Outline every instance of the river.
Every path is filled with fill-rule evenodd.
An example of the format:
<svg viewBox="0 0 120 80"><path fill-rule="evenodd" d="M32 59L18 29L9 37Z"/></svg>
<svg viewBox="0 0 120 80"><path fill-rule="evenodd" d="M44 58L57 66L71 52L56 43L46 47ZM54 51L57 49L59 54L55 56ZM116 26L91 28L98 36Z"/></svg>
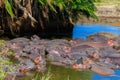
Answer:
<svg viewBox="0 0 120 80"><path fill-rule="evenodd" d="M78 24L74 26L73 33L73 37L72 35L73 39L77 38L81 38L86 39L87 37L88 36L92 34L94 34L100 32L107 32L111 33L118 34L120 35L120 28L119 30L120 26L119 25L117 26L105 25L91 24L90 25L86 24ZM89 78L88 80L120 80L120 70L115 70L115 74L114 75L106 76L102 76L98 74L94 73L91 73L92 77L91 79ZM81 79L76 79L79 80Z"/></svg>

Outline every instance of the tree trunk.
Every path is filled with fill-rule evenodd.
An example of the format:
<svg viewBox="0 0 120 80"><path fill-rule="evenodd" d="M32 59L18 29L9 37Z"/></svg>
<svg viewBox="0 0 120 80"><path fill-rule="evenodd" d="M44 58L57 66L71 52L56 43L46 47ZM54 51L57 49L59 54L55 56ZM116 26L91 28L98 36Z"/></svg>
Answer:
<svg viewBox="0 0 120 80"><path fill-rule="evenodd" d="M12 19L6 10L2 1L3 0L0 0L0 26L1 26L0 30L4 31L4 34L16 37L26 35L31 35L35 34L40 35L45 37L46 36L61 36L59 35L64 36L69 35L70 37L72 30L72 26L69 21L68 19L61 19L62 13L55 13L50 10L48 6L49 5L45 5L45 7L43 7L39 4L37 0L20 0L22 1L16 0L12 0L12 4L15 4L13 5L12 5L12 9L15 15L16 16Z"/></svg>

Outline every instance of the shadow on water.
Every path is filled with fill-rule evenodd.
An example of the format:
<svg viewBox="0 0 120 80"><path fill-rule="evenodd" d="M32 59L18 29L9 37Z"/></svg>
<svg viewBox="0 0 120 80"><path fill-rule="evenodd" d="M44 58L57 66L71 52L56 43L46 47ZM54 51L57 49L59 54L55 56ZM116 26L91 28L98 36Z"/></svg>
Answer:
<svg viewBox="0 0 120 80"><path fill-rule="evenodd" d="M78 71L68 68L61 67L52 65L48 65L48 70L47 71L43 73L39 73L39 76L41 77L47 74L47 73L50 68L50 74L52 75L50 79L51 80L91 80L92 76L91 72L89 71ZM23 78L19 79L20 80L35 80L37 79L33 79L34 76L32 76L36 73L34 72L32 75L30 74L27 76ZM37 80L42 80L40 78L38 79Z"/></svg>

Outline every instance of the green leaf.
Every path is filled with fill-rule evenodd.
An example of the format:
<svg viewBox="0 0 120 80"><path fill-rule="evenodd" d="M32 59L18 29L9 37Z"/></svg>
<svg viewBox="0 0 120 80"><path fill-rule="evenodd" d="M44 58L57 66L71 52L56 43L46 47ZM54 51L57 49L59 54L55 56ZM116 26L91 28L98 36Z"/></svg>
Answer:
<svg viewBox="0 0 120 80"><path fill-rule="evenodd" d="M51 4L49 4L51 10L53 10L56 14L57 12L53 5Z"/></svg>
<svg viewBox="0 0 120 80"><path fill-rule="evenodd" d="M42 0L38 0L38 1L43 7L45 4L46 3Z"/></svg>
<svg viewBox="0 0 120 80"><path fill-rule="evenodd" d="M56 1L52 0L49 2L47 1L48 6L49 4L50 9L56 13L57 13L56 8L55 10L54 3Z"/></svg>
<svg viewBox="0 0 120 80"><path fill-rule="evenodd" d="M14 13L13 13L11 5L8 1L9 0L3 0L3 1L5 5L5 7L7 11L11 17L12 18L14 18Z"/></svg>

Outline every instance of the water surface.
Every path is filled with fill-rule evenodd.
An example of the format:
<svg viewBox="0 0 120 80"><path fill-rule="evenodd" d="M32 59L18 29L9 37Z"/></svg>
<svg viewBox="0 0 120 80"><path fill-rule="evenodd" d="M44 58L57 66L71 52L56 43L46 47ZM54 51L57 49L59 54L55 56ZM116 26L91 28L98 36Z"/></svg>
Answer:
<svg viewBox="0 0 120 80"><path fill-rule="evenodd" d="M115 70L115 74L114 75L106 76L102 76L98 74L94 73L92 73L92 79L90 80L120 80L120 70Z"/></svg>
<svg viewBox="0 0 120 80"><path fill-rule="evenodd" d="M79 71L68 68L60 67L61 66L48 65L48 70L49 70L51 75L52 75L50 80L120 80L120 70L115 70L115 74L114 75L106 76L102 76L96 73L92 72L88 70L84 71L85 70ZM29 75L25 77L20 79L21 80L33 80L31 79L35 76L32 76L36 73L34 73L31 75L30 73L26 75ZM39 75L40 77L44 76L44 74L45 76L48 71L47 71L43 73L40 73ZM41 79L36 79L39 80Z"/></svg>

